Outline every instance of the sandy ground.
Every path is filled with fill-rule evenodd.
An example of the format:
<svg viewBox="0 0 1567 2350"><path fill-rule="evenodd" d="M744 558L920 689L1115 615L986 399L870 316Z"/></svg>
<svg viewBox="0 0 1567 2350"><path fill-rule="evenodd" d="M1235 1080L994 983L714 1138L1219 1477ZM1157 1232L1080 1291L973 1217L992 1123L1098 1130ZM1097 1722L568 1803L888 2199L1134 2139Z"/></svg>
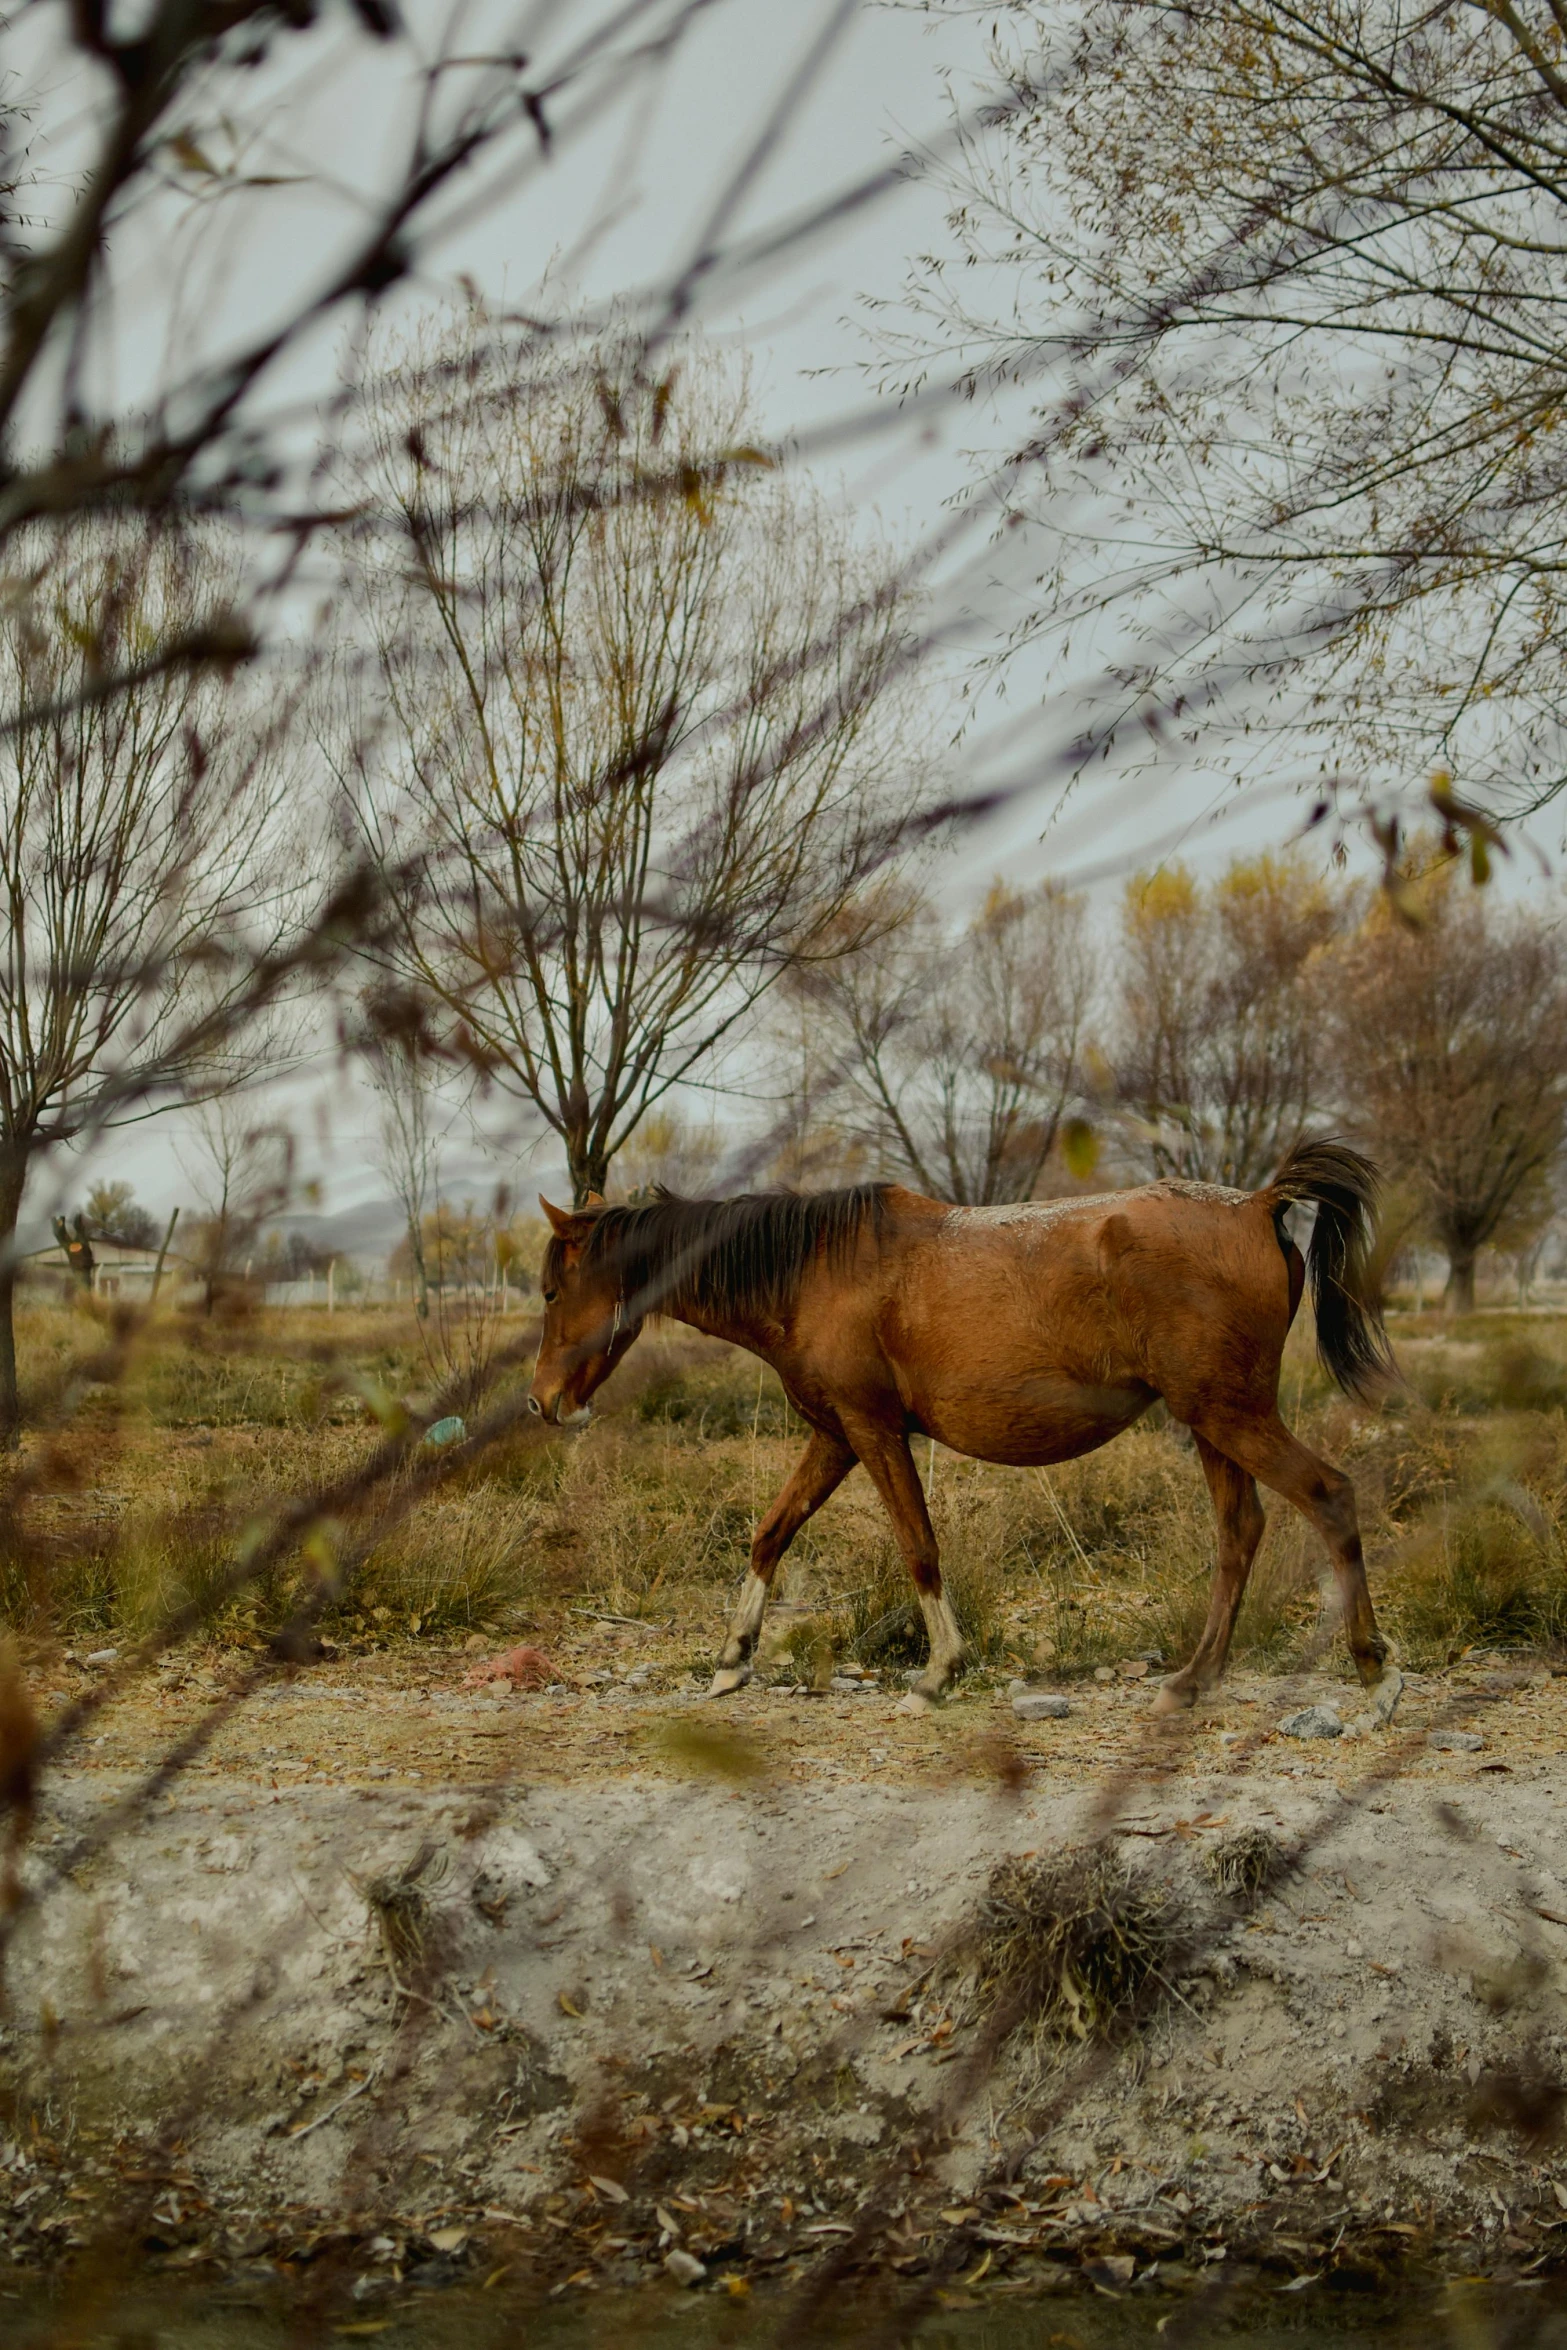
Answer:
<svg viewBox="0 0 1567 2350"><path fill-rule="evenodd" d="M569 1661L577 1686L520 1698L463 1688L464 1657L413 1652L326 1661L255 1692L155 1800L121 1816L147 1762L212 1714L243 1665L176 1661L104 1710L82 1762L45 1784L7 1960L4 2248L17 2264L59 2262L112 2226L156 2263L258 2273L334 2249L354 2298L373 2303L414 2271L534 2277L544 2289L661 2277L683 2252L709 2289L838 2264L931 2279L951 2303L1081 2275L1119 2291L1135 2276L1188 2277L1228 2260L1293 2278L1432 2257L1473 2274L1541 2276L1567 2257L1567 2173L1557 2129L1567 2058L1567 1841L1562 1826L1567 1679L1483 1658L1410 1683L1392 1732L1350 1743L1280 1738L1280 1716L1343 1685L1244 1677L1174 1735L1151 1724L1142 1681L1079 1685L1066 1721L1019 1723L1004 1691L974 1691L922 1720L899 1715L892 1688L814 1696L759 1686L707 1707L655 1641L601 1626ZM991 2065L977 2025L929 1973L1004 1853L1051 1851L1109 1835L1180 1904L1186 1939L1155 2017L1115 2051L1070 2052L1036 2080L1015 2042ZM1215 1895L1202 1864L1216 1839L1255 1824L1299 1854L1298 1869L1249 1911ZM45 1708L86 1683L88 1668L59 1662L44 1679ZM1482 1736L1473 1753L1433 1749L1433 1726Z"/></svg>

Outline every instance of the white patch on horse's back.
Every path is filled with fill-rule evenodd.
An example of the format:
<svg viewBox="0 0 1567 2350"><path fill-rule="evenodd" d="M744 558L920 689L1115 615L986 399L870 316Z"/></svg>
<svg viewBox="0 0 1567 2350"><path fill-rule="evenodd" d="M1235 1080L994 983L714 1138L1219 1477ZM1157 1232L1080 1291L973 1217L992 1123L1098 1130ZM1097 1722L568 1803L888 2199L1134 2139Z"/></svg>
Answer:
<svg viewBox="0 0 1567 2350"><path fill-rule="evenodd" d="M1005 1203L981 1207L956 1207L949 1209L943 1219L943 1228L992 1228L1019 1225L1026 1227L1047 1227L1071 1215L1104 1208L1125 1195L1105 1194L1052 1200Z"/></svg>
<svg viewBox="0 0 1567 2350"><path fill-rule="evenodd" d="M957 1231L1018 1227L1041 1232L1072 1217L1122 1208L1138 1196L1171 1195L1205 1204L1243 1205L1255 1195L1241 1190L1200 1181L1174 1178L1120 1192L947 1209L942 1228Z"/></svg>

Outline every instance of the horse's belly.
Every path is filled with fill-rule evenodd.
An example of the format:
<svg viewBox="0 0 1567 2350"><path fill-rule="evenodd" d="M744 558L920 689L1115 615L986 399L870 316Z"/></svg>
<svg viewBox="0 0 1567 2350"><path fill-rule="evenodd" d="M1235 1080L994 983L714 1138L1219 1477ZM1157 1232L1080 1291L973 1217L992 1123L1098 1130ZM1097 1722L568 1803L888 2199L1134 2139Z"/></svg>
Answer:
<svg viewBox="0 0 1567 2350"><path fill-rule="evenodd" d="M979 1459L1006 1465L1035 1466L1071 1458L1105 1444L1140 1417L1154 1399L1154 1390L1140 1382L1090 1386L1057 1378L1017 1381L982 1394L932 1396L917 1410L920 1428L952 1450Z"/></svg>

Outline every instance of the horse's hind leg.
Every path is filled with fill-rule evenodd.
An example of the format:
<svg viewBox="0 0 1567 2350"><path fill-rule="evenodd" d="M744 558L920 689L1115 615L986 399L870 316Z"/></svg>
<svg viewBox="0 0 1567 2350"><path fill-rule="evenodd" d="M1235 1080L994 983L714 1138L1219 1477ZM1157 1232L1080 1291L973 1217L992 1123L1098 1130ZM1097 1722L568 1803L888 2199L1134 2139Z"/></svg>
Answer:
<svg viewBox="0 0 1567 2350"><path fill-rule="evenodd" d="M914 1581L930 1644L930 1661L911 1693L911 1710L919 1710L923 1702L942 1696L965 1659L963 1638L942 1583L937 1542L928 1514L925 1497L905 1435L873 1427L852 1430L858 1455L877 1488Z"/></svg>
<svg viewBox="0 0 1567 2350"><path fill-rule="evenodd" d="M727 1694L747 1681L770 1587L777 1564L802 1526L831 1495L855 1463L856 1455L844 1441L819 1430L813 1432L804 1454L753 1538L750 1564L708 1694L712 1697Z"/></svg>
<svg viewBox="0 0 1567 2350"><path fill-rule="evenodd" d="M1346 1474L1303 1447L1274 1413L1269 1418L1206 1423L1203 1433L1244 1469L1299 1509L1323 1539L1333 1564L1347 1642L1363 1685L1378 1687L1376 1710L1382 1720L1390 1719L1403 1679L1388 1662L1388 1645L1377 1625L1366 1576L1353 1484Z"/></svg>
<svg viewBox="0 0 1567 2350"><path fill-rule="evenodd" d="M1164 1684L1154 1711L1167 1714L1193 1705L1199 1692L1214 1685L1222 1675L1241 1602L1265 1522L1254 1479L1199 1434L1196 1443L1218 1522L1218 1553L1207 1622L1191 1659Z"/></svg>

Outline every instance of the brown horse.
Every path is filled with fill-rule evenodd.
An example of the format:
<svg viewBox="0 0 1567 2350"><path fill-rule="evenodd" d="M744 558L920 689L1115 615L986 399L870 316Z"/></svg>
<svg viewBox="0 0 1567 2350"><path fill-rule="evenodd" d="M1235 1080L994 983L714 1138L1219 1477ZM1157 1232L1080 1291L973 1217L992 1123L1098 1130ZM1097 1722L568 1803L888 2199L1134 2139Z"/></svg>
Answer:
<svg viewBox="0 0 1567 2350"><path fill-rule="evenodd" d="M931 1648L919 1695L940 1696L964 1658L909 1440L918 1433L982 1461L1048 1464L1091 1451L1134 1423L1159 1396L1192 1431L1218 1519L1218 1559L1207 1623L1192 1658L1163 1686L1161 1709L1188 1705L1220 1676L1264 1520L1255 1481L1281 1493L1314 1525L1331 1554L1350 1651L1385 1720L1399 1689L1371 1608L1351 1480L1294 1439L1277 1412L1280 1359L1308 1271L1283 1222L1292 1202L1316 1204L1309 1258L1320 1356L1343 1389L1364 1393L1392 1367L1380 1321L1359 1299L1359 1276L1372 1229L1377 1176L1369 1162L1341 1142L1298 1145L1269 1186L1253 1194L1176 1180L1092 1198L959 1210L893 1185L695 1202L663 1195L646 1204L546 1211L554 1231L543 1266L544 1328L529 1408L560 1426L586 1423L590 1398L656 1311L752 1351L772 1366L811 1433L802 1458L760 1527L711 1691L721 1695L747 1679L773 1573L791 1540L859 1461L874 1481L916 1585Z"/></svg>

